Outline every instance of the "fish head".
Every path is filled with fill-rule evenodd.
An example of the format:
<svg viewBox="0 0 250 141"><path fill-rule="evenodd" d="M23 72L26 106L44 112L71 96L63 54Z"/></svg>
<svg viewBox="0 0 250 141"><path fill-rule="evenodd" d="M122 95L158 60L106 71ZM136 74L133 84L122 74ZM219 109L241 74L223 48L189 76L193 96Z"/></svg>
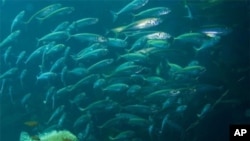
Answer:
<svg viewBox="0 0 250 141"><path fill-rule="evenodd" d="M168 8L166 7L160 11L159 14L160 15L165 15L171 12L172 11Z"/></svg>

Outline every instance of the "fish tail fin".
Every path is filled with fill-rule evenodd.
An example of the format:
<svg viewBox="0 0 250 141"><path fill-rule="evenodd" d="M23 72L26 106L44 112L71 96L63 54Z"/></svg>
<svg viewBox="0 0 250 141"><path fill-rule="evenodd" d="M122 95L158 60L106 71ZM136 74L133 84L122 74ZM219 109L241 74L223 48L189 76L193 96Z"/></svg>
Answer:
<svg viewBox="0 0 250 141"><path fill-rule="evenodd" d="M115 22L117 20L118 16L118 14L116 12L112 11L109 12L111 13L113 17L111 18L113 18L113 22Z"/></svg>

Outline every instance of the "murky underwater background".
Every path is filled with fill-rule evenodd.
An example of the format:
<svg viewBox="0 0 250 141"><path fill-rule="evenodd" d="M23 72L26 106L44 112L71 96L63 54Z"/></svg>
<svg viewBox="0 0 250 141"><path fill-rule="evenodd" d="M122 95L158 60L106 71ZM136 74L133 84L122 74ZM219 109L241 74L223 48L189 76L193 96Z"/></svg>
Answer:
<svg viewBox="0 0 250 141"><path fill-rule="evenodd" d="M250 124L250 102L249 89L250 80L249 19L250 9L249 2L245 0L136 0L83 0L62 1L56 0L35 1L17 0L4 0L0 8L0 139L4 141L14 141L19 140L21 132L26 132L32 137L55 130L67 130L74 134L80 141L107 141L111 140L134 141L164 141L168 140L181 141L213 140L214 141L229 140L229 124ZM170 11L161 13L132 16L139 13L157 7L162 7ZM91 18L97 22L76 24L80 19ZM14 18L23 10L25 14L13 25ZM42 9L52 4L59 4L58 9ZM58 24L68 21L65 27L54 31ZM132 8L122 11L128 4ZM70 11L59 12L66 7ZM133 1L136 5L130 5ZM43 12L36 14L39 10Z"/></svg>

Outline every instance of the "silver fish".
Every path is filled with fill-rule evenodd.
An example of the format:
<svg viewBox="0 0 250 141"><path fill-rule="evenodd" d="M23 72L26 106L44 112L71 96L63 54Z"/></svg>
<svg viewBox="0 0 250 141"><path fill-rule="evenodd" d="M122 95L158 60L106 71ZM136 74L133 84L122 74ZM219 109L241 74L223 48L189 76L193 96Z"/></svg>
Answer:
<svg viewBox="0 0 250 141"><path fill-rule="evenodd" d="M120 14L121 14L135 10L140 8L144 6L148 3L149 0L133 0L133 1L129 3L120 10L117 12L115 12L111 11L111 12L113 16L113 22L115 22Z"/></svg>
<svg viewBox="0 0 250 141"><path fill-rule="evenodd" d="M23 18L25 14L25 11L22 11L17 14L19 15L16 15L16 16L12 22L10 31L13 32L13 30L23 22Z"/></svg>
<svg viewBox="0 0 250 141"><path fill-rule="evenodd" d="M10 45L13 41L15 41L20 34L22 32L19 30L17 30L13 32L6 37L0 44L0 49L3 47Z"/></svg>

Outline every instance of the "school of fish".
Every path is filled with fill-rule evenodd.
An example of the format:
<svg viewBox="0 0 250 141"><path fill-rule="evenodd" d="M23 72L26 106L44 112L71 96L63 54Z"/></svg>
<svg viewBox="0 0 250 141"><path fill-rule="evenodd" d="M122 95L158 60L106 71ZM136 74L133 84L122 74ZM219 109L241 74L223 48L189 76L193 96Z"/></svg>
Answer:
<svg viewBox="0 0 250 141"><path fill-rule="evenodd" d="M157 27L163 25L170 14L176 12L167 7L151 7L147 9L143 7L148 6L149 0L133 0L122 7L117 11L109 11L115 25L104 34L89 31L85 33L86 28L96 26L101 20L97 17L84 17L70 21L63 18L74 15L75 8L58 3L52 4L38 10L29 17L25 10L18 12L10 27L10 34L2 39L0 43L1 60L0 79L0 99L2 106L1 119L8 112L3 108L22 111L20 117L24 124L24 131L31 135L54 130L66 129L74 133L79 141L146 141L185 140L185 134L209 114L218 103L229 91L221 85L215 85L199 79L207 72L207 65L199 63L196 56L203 52L210 50L220 42L223 37L230 33L231 29L225 26L207 27L196 31L183 33L175 37ZM42 28L45 23L53 19L57 26L47 32ZM120 18L135 12L126 23L116 26ZM40 32L44 35L37 37L29 37L26 30L31 30L35 32ZM187 12L187 18L193 19L189 6L185 5ZM206 98L212 93L216 93L212 100ZM33 29L29 29L30 25L38 25ZM63 21L55 19L65 19ZM10 109L7 105L12 105Z"/></svg>

